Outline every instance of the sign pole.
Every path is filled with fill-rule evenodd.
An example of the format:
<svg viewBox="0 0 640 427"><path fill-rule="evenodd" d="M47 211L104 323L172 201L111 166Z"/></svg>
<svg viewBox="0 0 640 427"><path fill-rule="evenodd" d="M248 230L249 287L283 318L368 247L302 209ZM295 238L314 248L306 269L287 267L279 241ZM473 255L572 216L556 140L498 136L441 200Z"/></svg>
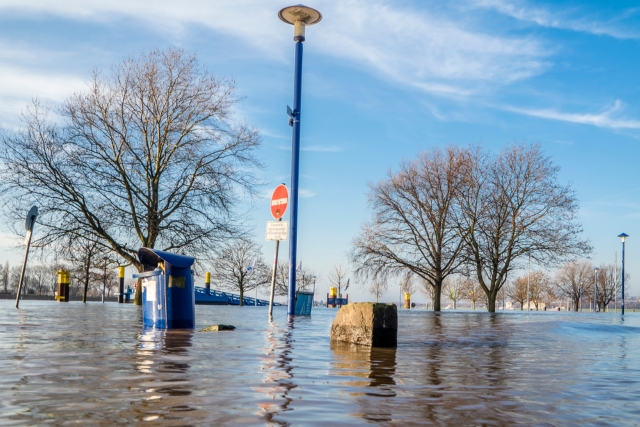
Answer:
<svg viewBox="0 0 640 427"><path fill-rule="evenodd" d="M267 222L267 240L275 240L275 246L273 268L271 282L269 305L269 318L272 318L273 303L274 299L279 250L279 241L287 239L287 234L286 223L282 224L285 228L284 230L280 229L282 227L277 227L275 230L270 226L279 225L286 211L289 200L289 195L288 190L284 184L280 184L274 191L271 198L271 204L270 208L272 216L279 222Z"/></svg>
<svg viewBox="0 0 640 427"><path fill-rule="evenodd" d="M26 247L25 254L18 287L16 299L16 308L19 309L19 304L24 276L26 268L31 241L34 226L36 218L38 214L38 210L36 206L33 206L29 211L27 215L27 219L25 224L25 228L27 232L26 237Z"/></svg>
<svg viewBox="0 0 640 427"><path fill-rule="evenodd" d="M275 246L274 257L273 268L271 282L270 294L269 305L269 316L271 319L272 315L273 305L275 290L275 285L277 270L279 250L279 240L275 240ZM277 220L281 222L281 218Z"/></svg>

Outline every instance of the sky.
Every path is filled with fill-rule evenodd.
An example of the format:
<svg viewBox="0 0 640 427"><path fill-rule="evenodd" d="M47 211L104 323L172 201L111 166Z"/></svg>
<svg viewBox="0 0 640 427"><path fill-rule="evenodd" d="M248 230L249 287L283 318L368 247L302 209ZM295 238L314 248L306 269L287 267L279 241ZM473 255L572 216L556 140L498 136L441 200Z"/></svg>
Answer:
<svg viewBox="0 0 640 427"><path fill-rule="evenodd" d="M461 0L456 2L392 0L316 0L308 4L323 13L322 22L307 29L304 47L298 259L318 273L318 292L328 292L327 272L338 262L347 267L350 243L371 213L367 201L368 183L376 183L403 160L436 146L480 144L494 152L511 143L538 143L561 169L558 180L576 190L585 237L594 246L593 263L613 263L615 250L620 261L620 233L627 232L626 267L631 277L631 295L640 295L640 269L636 269L640 242L640 155L640 4L628 1L553 1ZM276 13L289 3L268 0L92 1L0 0L0 125L7 130L21 127L21 114L34 97L52 106L85 87L92 69L108 70L111 65L154 48L180 47L197 54L200 61L215 74L234 79L242 101L235 108L235 117L259 129L264 141L259 153L266 166L259 174L268 183L263 189L264 198L244 203L257 241L263 242L265 259L273 259L273 243L264 241L266 221L271 221L268 196L278 183L290 183L291 135L286 108L293 98L293 28L279 20ZM0 224L0 260L19 265L23 256L6 224ZM361 283L348 289L353 300L371 300ZM393 282L383 300L398 301L398 285ZM280 258L287 258L287 243L281 245ZM418 293L413 300L425 301Z"/></svg>

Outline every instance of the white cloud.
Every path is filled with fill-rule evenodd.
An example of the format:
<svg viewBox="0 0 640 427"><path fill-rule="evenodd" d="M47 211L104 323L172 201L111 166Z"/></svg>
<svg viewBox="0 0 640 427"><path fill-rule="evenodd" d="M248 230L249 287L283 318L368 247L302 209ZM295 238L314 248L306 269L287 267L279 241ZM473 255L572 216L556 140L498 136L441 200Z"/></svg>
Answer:
<svg viewBox="0 0 640 427"><path fill-rule="evenodd" d="M46 103L54 104L64 99L76 89L84 87L84 81L78 77L71 75L58 74L50 72L37 72L27 68L10 66L0 63L0 98L3 102L0 106L0 117L2 117L2 126L19 127L19 112L23 111L28 107L29 99L37 99Z"/></svg>
<svg viewBox="0 0 640 427"><path fill-rule="evenodd" d="M307 189L299 188L298 193L300 198L308 198L313 197L317 194L316 193L312 191Z"/></svg>
<svg viewBox="0 0 640 427"><path fill-rule="evenodd" d="M550 109L530 109L514 107L501 107L505 110L529 116L537 117L554 120L591 125L602 128L619 129L640 129L640 120L630 119L624 117L620 117L619 114L623 109L623 105L620 100L616 100L614 104L600 113L568 113Z"/></svg>
<svg viewBox="0 0 640 427"><path fill-rule="evenodd" d="M314 5L323 13L323 21L307 30L307 43L309 47L399 83L412 86L424 91L449 96L463 97L482 89L503 85L541 73L549 66L544 58L550 53L541 43L533 38L491 35L468 27L462 20L448 18L445 14L426 8L420 10L397 7L395 2L379 0L345 0L338 2L327 0L318 0ZM52 2L44 0L4 0L0 6L3 13L51 14L71 19L109 22L126 17L141 21L160 31L180 32L194 23L239 39L273 60L283 61L291 56L292 27L286 26L276 17L277 10L282 6L282 2L255 0L221 0L206 2L193 0L173 1L113 0L106 2L88 2L84 0L68 0L64 2Z"/></svg>
<svg viewBox="0 0 640 427"><path fill-rule="evenodd" d="M576 10L561 10L553 11L539 7L534 7L523 1L489 0L469 0L468 2L472 7L492 9L499 13L522 21L531 22L540 26L588 33L596 35L604 35L622 39L633 39L640 38L640 32L635 28L629 29L619 23L624 19L640 12L640 8L632 8L613 19L605 20L590 18L585 16L575 17Z"/></svg>

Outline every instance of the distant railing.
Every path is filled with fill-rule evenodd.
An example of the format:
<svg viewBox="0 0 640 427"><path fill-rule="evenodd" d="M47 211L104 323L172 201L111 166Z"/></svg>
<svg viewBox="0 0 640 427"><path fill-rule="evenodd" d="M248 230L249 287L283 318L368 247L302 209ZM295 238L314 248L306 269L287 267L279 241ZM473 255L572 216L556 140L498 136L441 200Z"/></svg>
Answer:
<svg viewBox="0 0 640 427"><path fill-rule="evenodd" d="M225 303L229 305L240 305L240 295L229 293L213 289L209 289L201 287L195 287L196 304L219 304L224 305ZM249 297L243 297L243 305L252 306L268 306L269 302L268 300L264 300L258 299L256 305L256 299ZM274 302L274 306L284 306L284 304Z"/></svg>

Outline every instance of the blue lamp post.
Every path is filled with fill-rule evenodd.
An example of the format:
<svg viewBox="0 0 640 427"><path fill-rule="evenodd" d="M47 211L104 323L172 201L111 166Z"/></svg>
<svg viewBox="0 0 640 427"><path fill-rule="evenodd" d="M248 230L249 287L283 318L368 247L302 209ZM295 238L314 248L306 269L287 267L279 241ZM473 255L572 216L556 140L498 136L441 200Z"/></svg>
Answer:
<svg viewBox="0 0 640 427"><path fill-rule="evenodd" d="M292 153L290 211L289 256L289 283L288 306L288 315L293 316L295 312L297 249L298 205L299 159L300 139L301 101L302 66L303 46L305 39L305 27L316 24L322 19L322 15L315 9L301 5L296 5L283 8L277 15L283 22L294 25L295 58L294 91L293 110L288 109L290 124L293 128L292 135Z"/></svg>
<svg viewBox="0 0 640 427"><path fill-rule="evenodd" d="M594 284L593 301L594 313L598 312L597 311L597 285L599 268L596 267L594 271Z"/></svg>
<svg viewBox="0 0 640 427"><path fill-rule="evenodd" d="M622 267L621 271L622 277L621 279L622 297L621 314L623 317L625 308L624 302L625 300L624 287L624 277L625 273L624 269L625 263L625 243L626 237L630 237L627 234L623 233L617 236L620 237L622 242Z"/></svg>

